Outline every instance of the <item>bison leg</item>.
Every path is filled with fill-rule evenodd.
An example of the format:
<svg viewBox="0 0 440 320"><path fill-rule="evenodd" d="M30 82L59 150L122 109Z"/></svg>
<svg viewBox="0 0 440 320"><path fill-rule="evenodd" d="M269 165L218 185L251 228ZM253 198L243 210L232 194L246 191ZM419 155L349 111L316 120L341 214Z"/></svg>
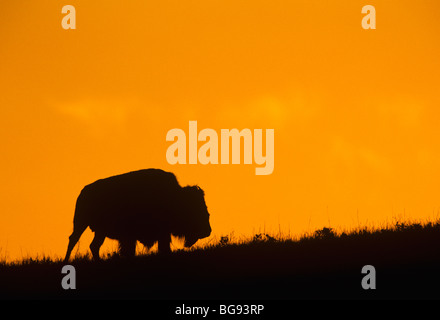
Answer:
<svg viewBox="0 0 440 320"><path fill-rule="evenodd" d="M67 250L65 257L64 262L67 262L69 260L71 252L80 238L82 234L85 230L87 227L87 225L80 225L76 224L75 226L74 224L74 229L73 233L69 236L69 242Z"/></svg>
<svg viewBox="0 0 440 320"><path fill-rule="evenodd" d="M158 249L160 253L171 253L171 249L170 246L171 238L169 234L168 236L164 237L158 241Z"/></svg>
<svg viewBox="0 0 440 320"><path fill-rule="evenodd" d="M128 239L119 240L119 252L121 256L128 257L134 257L135 255L136 244L136 240Z"/></svg>
<svg viewBox="0 0 440 320"><path fill-rule="evenodd" d="M100 247L101 247L105 239L105 236L102 234L98 232L95 232L95 236L93 240L90 245L90 249L92 253L93 259L98 260L100 259L99 254Z"/></svg>

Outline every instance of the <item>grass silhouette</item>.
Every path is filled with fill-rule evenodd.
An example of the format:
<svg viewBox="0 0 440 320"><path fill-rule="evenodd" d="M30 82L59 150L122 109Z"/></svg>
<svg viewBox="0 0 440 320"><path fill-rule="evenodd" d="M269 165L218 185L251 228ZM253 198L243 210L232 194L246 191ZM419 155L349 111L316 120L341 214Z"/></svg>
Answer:
<svg viewBox="0 0 440 320"><path fill-rule="evenodd" d="M62 290L61 285L61 269L64 264L61 259L53 259L46 257L28 258L10 263L0 262L0 297L4 299L27 298L31 299L110 298L180 299L286 299L331 298L356 299L439 298L438 288L440 284L439 267L440 221L423 223L398 222L393 226L379 229L359 228L353 231L337 233L333 228L324 228L296 239L263 233L255 234L252 238L232 241L230 236L224 236L202 248L164 254L154 253L129 259L123 258L116 254L109 254L101 261L92 261L89 254L75 256L70 263L76 270L76 290ZM377 290L364 290L361 286L362 275L361 270L364 265L373 265L376 270Z"/></svg>

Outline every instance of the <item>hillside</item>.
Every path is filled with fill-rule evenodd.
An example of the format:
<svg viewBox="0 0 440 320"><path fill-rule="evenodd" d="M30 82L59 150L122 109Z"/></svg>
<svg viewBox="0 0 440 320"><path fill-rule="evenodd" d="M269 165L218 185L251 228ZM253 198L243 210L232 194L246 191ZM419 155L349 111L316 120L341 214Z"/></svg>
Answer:
<svg viewBox="0 0 440 320"><path fill-rule="evenodd" d="M373 230L360 229L349 233L335 234L332 229L324 228L309 236L298 239L277 239L264 234L256 234L252 240L241 243L232 243L224 236L219 243L202 249L176 252L169 255L154 254L138 256L133 259L125 259L115 255L99 262L90 261L87 257L77 258L69 263L76 268L76 290L63 290L61 286L63 262L46 259L37 260L29 259L16 263L0 264L0 298L5 299L76 299L134 298L139 299L332 299L360 299L439 298L440 271L440 222L423 224L397 224L393 228ZM373 265L376 270L376 290L363 290L360 284L365 275L360 272L364 265Z"/></svg>

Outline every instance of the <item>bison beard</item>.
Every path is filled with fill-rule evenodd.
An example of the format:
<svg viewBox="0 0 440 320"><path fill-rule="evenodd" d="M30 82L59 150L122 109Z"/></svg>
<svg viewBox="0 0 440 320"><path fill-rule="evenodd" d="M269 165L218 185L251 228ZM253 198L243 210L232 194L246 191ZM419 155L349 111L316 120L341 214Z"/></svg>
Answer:
<svg viewBox="0 0 440 320"><path fill-rule="evenodd" d="M185 247L190 247L199 240L210 235L211 229L209 222L209 215L204 198L204 191L199 186L191 186L181 187L174 174L158 169L145 169L102 179L84 187L77 199L74 218L74 230L70 237L65 261L69 259L71 252L84 231L88 227L96 233L90 247L94 259L99 259L99 250L106 237L118 240L120 247L120 254L124 256L135 256L136 240L148 247L159 241L159 252L170 252L171 234L181 237L185 237Z"/></svg>

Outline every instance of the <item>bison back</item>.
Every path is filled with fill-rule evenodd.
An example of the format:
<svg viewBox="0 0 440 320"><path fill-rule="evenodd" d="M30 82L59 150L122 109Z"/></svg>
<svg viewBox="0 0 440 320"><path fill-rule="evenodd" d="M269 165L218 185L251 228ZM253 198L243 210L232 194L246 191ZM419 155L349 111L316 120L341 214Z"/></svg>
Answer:
<svg viewBox="0 0 440 320"><path fill-rule="evenodd" d="M77 201L74 223L86 223L94 231L102 230L110 237L116 237L129 233L134 235L145 232L146 228L150 230L167 229L167 225L177 213L179 194L181 188L174 174L158 169L145 169L102 179L84 187Z"/></svg>

